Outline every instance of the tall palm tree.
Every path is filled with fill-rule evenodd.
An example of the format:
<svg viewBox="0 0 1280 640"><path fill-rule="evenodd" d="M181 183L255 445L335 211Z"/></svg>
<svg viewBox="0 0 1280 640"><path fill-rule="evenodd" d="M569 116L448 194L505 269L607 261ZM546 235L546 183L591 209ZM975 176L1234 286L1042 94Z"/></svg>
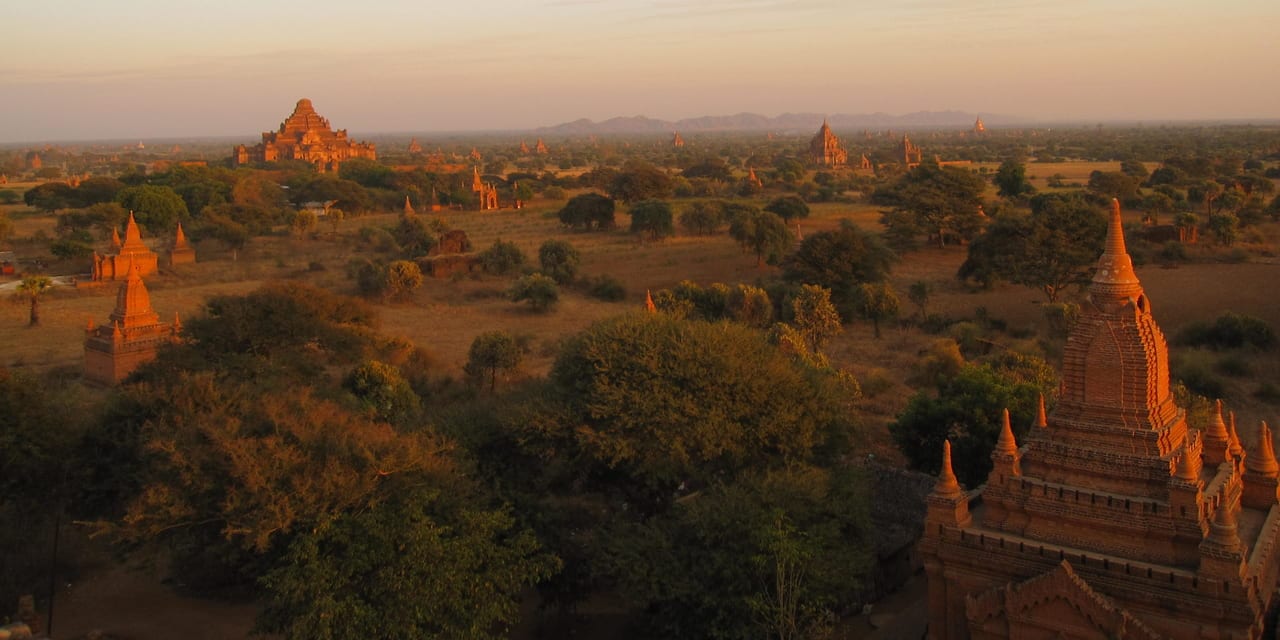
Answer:
<svg viewBox="0 0 1280 640"><path fill-rule="evenodd" d="M17 289L19 297L28 297L30 302L29 326L33 327L39 325L39 309L38 304L40 296L52 287L52 279L46 276L34 275L28 275L22 279Z"/></svg>

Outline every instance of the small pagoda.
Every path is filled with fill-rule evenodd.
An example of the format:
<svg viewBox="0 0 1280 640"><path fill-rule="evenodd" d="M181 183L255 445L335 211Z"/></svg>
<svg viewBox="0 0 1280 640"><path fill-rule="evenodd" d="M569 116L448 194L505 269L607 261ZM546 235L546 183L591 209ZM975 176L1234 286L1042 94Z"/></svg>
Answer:
<svg viewBox="0 0 1280 640"><path fill-rule="evenodd" d="M117 294L116 305L107 324L94 326L92 320L86 329L85 352L85 379L104 385L116 385L141 365L154 359L159 347L163 344L175 341L180 333L181 327L176 315L173 324L161 322L159 316L152 308L148 292L142 279L140 270L136 264L129 271Z"/></svg>
<svg viewBox="0 0 1280 640"><path fill-rule="evenodd" d="M192 264L196 262L196 254L194 249L190 244L185 234L180 221L177 226L173 244L169 251L169 263L171 267L183 264Z"/></svg>
<svg viewBox="0 0 1280 640"><path fill-rule="evenodd" d="M109 281L123 279L135 267L141 275L150 275L158 270L158 255L143 243L138 225L135 220L133 212L129 213L123 242L117 230L113 229L112 236L112 245L109 253L101 254L95 252L93 256L92 273L92 281Z"/></svg>

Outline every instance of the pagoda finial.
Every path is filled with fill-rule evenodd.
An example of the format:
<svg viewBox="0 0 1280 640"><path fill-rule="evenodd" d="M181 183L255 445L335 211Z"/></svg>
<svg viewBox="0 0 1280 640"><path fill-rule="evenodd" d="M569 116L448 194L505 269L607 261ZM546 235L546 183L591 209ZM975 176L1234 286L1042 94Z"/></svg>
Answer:
<svg viewBox="0 0 1280 640"><path fill-rule="evenodd" d="M1191 445L1191 440L1188 438L1185 442L1182 454L1178 461L1177 467L1174 474L1176 478L1187 483L1194 483L1198 481L1200 477L1202 465L1199 457Z"/></svg>
<svg viewBox="0 0 1280 640"><path fill-rule="evenodd" d="M952 467L951 445L949 439L944 441L942 462L938 480L933 490L933 493L946 496L955 496L961 494L961 489Z"/></svg>
<svg viewBox="0 0 1280 640"><path fill-rule="evenodd" d="M1209 532L1204 542L1215 546L1223 551L1230 552L1239 551L1241 546L1235 514L1229 501L1224 499L1219 503L1209 527Z"/></svg>
<svg viewBox="0 0 1280 640"><path fill-rule="evenodd" d="M1280 475L1280 466L1277 462L1275 455L1272 434L1266 422L1261 421L1258 431L1258 443L1252 454L1246 458L1246 469L1257 475L1274 478Z"/></svg>
<svg viewBox="0 0 1280 640"><path fill-rule="evenodd" d="M1211 415L1210 420L1204 431L1205 445L1210 463L1217 464L1224 461L1228 455L1231 439L1223 418L1222 403L1220 399L1215 401L1215 408Z"/></svg>
<svg viewBox="0 0 1280 640"><path fill-rule="evenodd" d="M1018 452L1016 441L1012 432L1009 412L1007 408L1002 411L1002 423L1000 432L993 455L994 456L1002 455L1016 457Z"/></svg>
<svg viewBox="0 0 1280 640"><path fill-rule="evenodd" d="M1038 396L1038 403L1036 420L1033 425L1034 426L1040 428L1047 428L1047 415L1045 405L1045 401L1043 393L1039 393Z"/></svg>
<svg viewBox="0 0 1280 640"><path fill-rule="evenodd" d="M656 313L657 309L652 297L650 290L646 290L646 299L645 303L646 307L646 311L649 313Z"/></svg>
<svg viewBox="0 0 1280 640"><path fill-rule="evenodd" d="M1228 418L1227 422L1229 441L1228 450L1231 456L1236 457L1240 456L1244 450L1240 439L1236 430L1236 423L1234 411L1228 411Z"/></svg>
<svg viewBox="0 0 1280 640"><path fill-rule="evenodd" d="M180 221L177 224L175 236L175 243L174 241L175 248L187 248L188 242Z"/></svg>
<svg viewBox="0 0 1280 640"><path fill-rule="evenodd" d="M111 240L112 248L118 251L122 244L122 241L120 236L118 227L112 227L112 238Z"/></svg>
<svg viewBox="0 0 1280 640"><path fill-rule="evenodd" d="M1092 280L1091 294L1125 298L1136 297L1142 293L1141 285L1133 269L1132 260L1127 252L1123 232L1120 204L1118 200L1113 198L1104 251L1099 260L1097 270Z"/></svg>

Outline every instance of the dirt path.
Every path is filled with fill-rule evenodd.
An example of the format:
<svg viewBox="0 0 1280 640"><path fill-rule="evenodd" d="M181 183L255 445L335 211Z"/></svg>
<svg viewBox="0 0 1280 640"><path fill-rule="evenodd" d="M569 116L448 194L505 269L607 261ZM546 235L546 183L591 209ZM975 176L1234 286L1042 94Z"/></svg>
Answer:
<svg viewBox="0 0 1280 640"><path fill-rule="evenodd" d="M232 640L250 637L255 611L253 603L236 603L184 596L163 584L157 572L133 571L116 565L107 565L86 575L62 591L56 603L52 638L56 640L78 639L96 628L115 638L126 640Z"/></svg>

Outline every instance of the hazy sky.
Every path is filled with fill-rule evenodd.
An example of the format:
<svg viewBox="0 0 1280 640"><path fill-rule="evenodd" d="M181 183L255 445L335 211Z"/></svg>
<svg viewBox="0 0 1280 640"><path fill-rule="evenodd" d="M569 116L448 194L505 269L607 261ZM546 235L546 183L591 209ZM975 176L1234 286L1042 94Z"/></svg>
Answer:
<svg viewBox="0 0 1280 640"><path fill-rule="evenodd" d="M1280 3L1276 0L976 0L362 0L35 0L8 3L0 46L0 142L68 139L257 134L276 127L300 97L310 97L321 114L353 133L528 128L576 119L636 115L671 119L742 112L900 113L950 109L1060 120L1231 118L1280 118Z"/></svg>

